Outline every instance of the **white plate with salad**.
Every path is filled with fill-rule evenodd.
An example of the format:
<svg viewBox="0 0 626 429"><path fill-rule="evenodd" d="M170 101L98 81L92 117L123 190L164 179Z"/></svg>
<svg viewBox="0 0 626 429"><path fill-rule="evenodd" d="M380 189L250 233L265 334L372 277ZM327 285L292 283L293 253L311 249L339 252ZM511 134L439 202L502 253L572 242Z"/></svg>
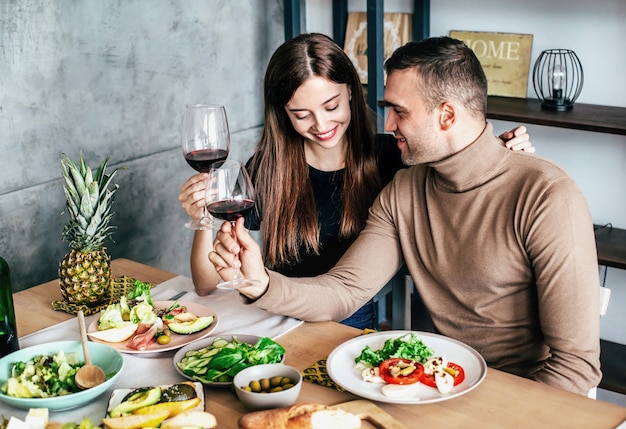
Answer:
<svg viewBox="0 0 626 429"><path fill-rule="evenodd" d="M346 342L334 349L329 356L326 364L329 375L336 384L348 391L361 397L376 401L401 404L426 404L444 401L466 394L478 386L486 377L487 367L485 360L476 350L461 342L441 335L418 331L384 331L360 336ZM423 367L406 377L416 376L419 381L410 381L410 386L393 386L392 394L383 391L392 383L406 384L396 380L405 378L401 375L391 376L392 372L387 371L391 363L397 363L398 355L405 361L421 362ZM446 361L446 371L455 374L453 378L454 385L448 393L441 393L435 384L435 376L419 372L441 357ZM364 380L364 372L367 367L376 368L378 377L378 367L382 371L381 376L373 382ZM420 357L406 355L421 354Z"/></svg>
<svg viewBox="0 0 626 429"><path fill-rule="evenodd" d="M195 341L205 338L215 330L219 322L218 317L214 310L206 306L197 303L174 301L154 301L154 309L167 309L176 304L185 307L190 312L199 317L213 317L211 324L207 327L197 332L189 334L181 334L171 333L169 342L163 345L156 342L152 342L143 349L137 349L129 348L128 345L131 342L132 338L119 342L109 342L91 337L90 340L100 343L106 344L123 353L136 354L142 354L164 352L178 349ZM89 325L87 332L92 333L98 331L98 318Z"/></svg>

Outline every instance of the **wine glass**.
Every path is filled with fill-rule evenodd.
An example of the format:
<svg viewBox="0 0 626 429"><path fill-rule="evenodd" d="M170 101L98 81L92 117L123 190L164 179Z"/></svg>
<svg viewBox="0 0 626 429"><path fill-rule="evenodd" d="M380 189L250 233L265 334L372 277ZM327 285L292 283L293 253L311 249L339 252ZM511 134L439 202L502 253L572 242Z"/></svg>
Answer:
<svg viewBox="0 0 626 429"><path fill-rule="evenodd" d="M209 172L214 163L225 160L229 154L230 146L230 134L224 105L195 104L186 107L182 121L181 134L182 151L185 159L192 168L199 172ZM202 217L188 222L185 226L189 228L202 230L211 229L215 226L213 220L204 207Z"/></svg>
<svg viewBox="0 0 626 429"><path fill-rule="evenodd" d="M231 222L235 236L234 227L235 221L251 212L255 205L255 198L252 183L244 165L240 161L229 160L217 165L210 171L206 191L206 200L207 210L213 217ZM247 279L242 276L238 265L236 265L234 277L231 281L218 283L217 287L221 289L236 289L246 286L250 286L259 281Z"/></svg>

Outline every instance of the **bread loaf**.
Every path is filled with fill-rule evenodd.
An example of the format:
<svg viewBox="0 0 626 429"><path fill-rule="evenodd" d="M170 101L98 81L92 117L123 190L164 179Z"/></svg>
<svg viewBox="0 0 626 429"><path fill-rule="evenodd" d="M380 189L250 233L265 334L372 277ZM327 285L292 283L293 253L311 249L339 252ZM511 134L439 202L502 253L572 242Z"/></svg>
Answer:
<svg viewBox="0 0 626 429"><path fill-rule="evenodd" d="M361 419L354 415L340 409L324 409L300 415L290 419L286 429L361 429Z"/></svg>
<svg viewBox="0 0 626 429"><path fill-rule="evenodd" d="M356 416L339 409L331 409L325 405L309 403L300 403L290 407L268 410L252 412L244 415L239 419L238 424L240 429L359 429L361 426L361 420Z"/></svg>

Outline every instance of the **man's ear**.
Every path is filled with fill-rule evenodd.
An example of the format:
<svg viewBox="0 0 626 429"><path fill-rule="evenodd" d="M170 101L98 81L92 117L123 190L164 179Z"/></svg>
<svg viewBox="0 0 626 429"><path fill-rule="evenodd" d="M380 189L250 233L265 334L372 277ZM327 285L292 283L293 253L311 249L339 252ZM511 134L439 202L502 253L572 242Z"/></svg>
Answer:
<svg viewBox="0 0 626 429"><path fill-rule="evenodd" d="M439 107L439 124L442 130L446 131L450 129L454 124L456 120L456 110L454 104L447 102L443 102Z"/></svg>

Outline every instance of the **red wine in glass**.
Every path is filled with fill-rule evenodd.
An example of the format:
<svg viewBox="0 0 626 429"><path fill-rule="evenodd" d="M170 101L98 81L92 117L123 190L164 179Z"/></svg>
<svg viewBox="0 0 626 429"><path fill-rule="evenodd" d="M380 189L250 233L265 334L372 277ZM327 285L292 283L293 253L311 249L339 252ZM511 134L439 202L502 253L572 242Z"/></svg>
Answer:
<svg viewBox="0 0 626 429"><path fill-rule="evenodd" d="M207 206L207 209L213 217L231 222L234 222L237 218L245 216L254 208L254 201L247 199L241 200L225 200L212 203Z"/></svg>
<svg viewBox="0 0 626 429"><path fill-rule="evenodd" d="M181 126L181 142L183 155L187 163L194 169L200 173L207 173L220 161L224 162L229 153L230 145L230 136L227 118L224 106L218 105L197 104L186 107ZM184 226L197 230L206 230L211 229L215 226L212 218L207 213L204 205L201 219L193 219Z"/></svg>
<svg viewBox="0 0 626 429"><path fill-rule="evenodd" d="M199 150L195 150L185 154L185 159L190 166L195 170L199 172L208 172L211 168L211 166L217 162L224 161L227 157L229 153L228 150L222 149L203 149Z"/></svg>
<svg viewBox="0 0 626 429"><path fill-rule="evenodd" d="M253 186L244 164L238 161L226 160L225 162L211 169L208 173L209 177L206 192L206 210L214 217L232 223L231 235L236 239L235 224L236 220L251 212L255 205L255 198ZM242 275L239 265L235 263L233 267L233 276L231 280L218 283L217 288L222 289L236 289L257 284L258 280L247 279Z"/></svg>

